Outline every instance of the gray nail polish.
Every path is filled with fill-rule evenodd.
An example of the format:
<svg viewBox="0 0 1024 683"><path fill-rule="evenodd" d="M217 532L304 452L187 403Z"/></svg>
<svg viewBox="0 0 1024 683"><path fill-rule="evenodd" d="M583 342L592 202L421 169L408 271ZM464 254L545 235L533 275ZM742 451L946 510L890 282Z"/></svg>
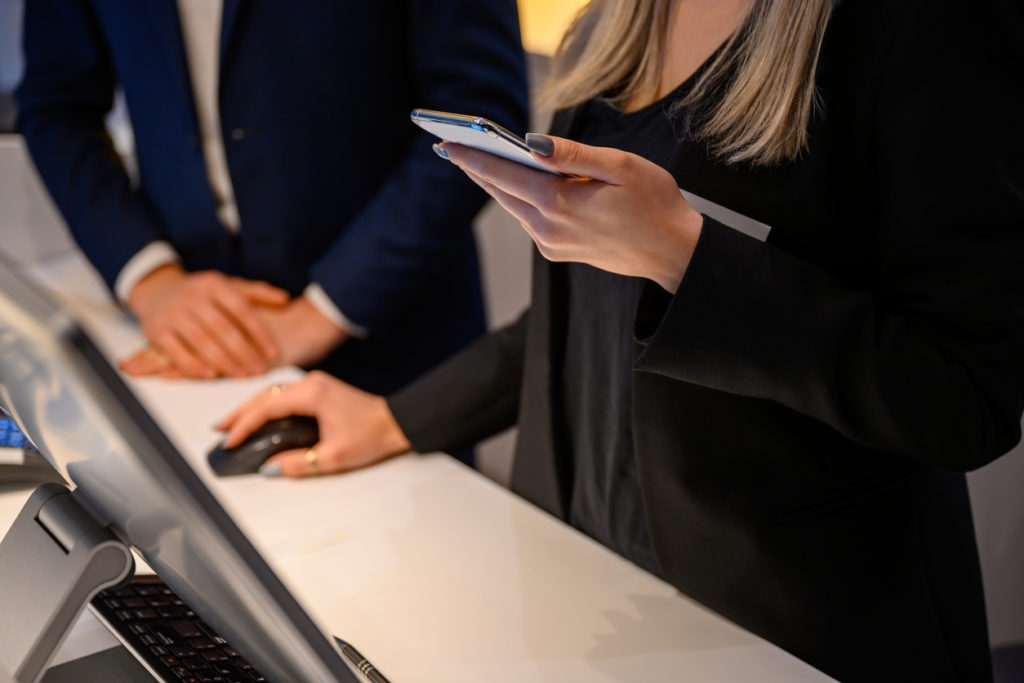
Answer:
<svg viewBox="0 0 1024 683"><path fill-rule="evenodd" d="M435 153L440 157L444 159L449 159L449 154L442 148L438 145L440 144L434 143L432 147Z"/></svg>
<svg viewBox="0 0 1024 683"><path fill-rule="evenodd" d="M541 134L527 133L525 140L527 146L533 151L543 156L547 157L552 155L554 150L554 143L551 138Z"/></svg>
<svg viewBox="0 0 1024 683"><path fill-rule="evenodd" d="M279 477L283 474L281 466L278 462L267 462L260 467L258 471L262 475L266 477Z"/></svg>

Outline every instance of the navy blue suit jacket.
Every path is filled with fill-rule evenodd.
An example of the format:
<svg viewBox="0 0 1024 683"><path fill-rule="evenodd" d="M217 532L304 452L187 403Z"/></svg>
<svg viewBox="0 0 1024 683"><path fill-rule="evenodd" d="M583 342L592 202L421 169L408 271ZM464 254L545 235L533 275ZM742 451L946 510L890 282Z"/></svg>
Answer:
<svg viewBox="0 0 1024 683"><path fill-rule="evenodd" d="M485 198L455 167L434 157L430 136L409 123L409 110L420 107L480 114L518 131L526 127L525 76L515 5L511 0L429 0L295 3L225 0L220 56L219 103L227 158L241 219L241 236L231 237L218 222L205 168L175 0L34 0L26 4L24 42L27 72L17 92L19 123L37 167L82 249L111 286L127 260L150 242L162 239L173 243L189 270L213 269L271 282L297 295L310 282L317 281L348 318L370 331L367 340L349 340L329 359L328 368L349 381L377 392L393 391L482 332L483 318L476 252L470 224ZM118 85L124 90L136 141L139 184L132 184L103 127Z"/></svg>

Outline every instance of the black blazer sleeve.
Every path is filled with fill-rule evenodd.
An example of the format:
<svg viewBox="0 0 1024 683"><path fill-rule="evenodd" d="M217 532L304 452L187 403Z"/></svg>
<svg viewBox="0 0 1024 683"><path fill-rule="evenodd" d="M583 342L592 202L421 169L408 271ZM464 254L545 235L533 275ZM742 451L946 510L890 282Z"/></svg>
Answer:
<svg viewBox="0 0 1024 683"><path fill-rule="evenodd" d="M390 409L415 451L422 453L436 451L452 452L466 448L515 424L518 410L523 371L527 321L529 314L528 310L514 323L482 338L407 387L387 398Z"/></svg>
<svg viewBox="0 0 1024 683"><path fill-rule="evenodd" d="M681 286L668 304L652 287L644 296L636 334L645 347L636 360L637 369L745 396L772 400L823 422L865 446L961 469L977 468L1008 450L1019 440L1024 391L1024 132L1019 84L1024 82L1024 15L1018 3L1005 1L976 4L911 2L884 68L871 133L877 143L878 197L878 224L864 226L864 240L873 240L872 288L851 289L817 266L735 232L708 218Z"/></svg>

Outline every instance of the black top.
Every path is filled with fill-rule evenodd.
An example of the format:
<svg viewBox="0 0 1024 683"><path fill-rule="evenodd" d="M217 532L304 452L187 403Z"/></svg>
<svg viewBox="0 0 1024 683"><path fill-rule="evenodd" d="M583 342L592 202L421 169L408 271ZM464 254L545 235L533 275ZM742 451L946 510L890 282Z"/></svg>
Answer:
<svg viewBox="0 0 1024 683"><path fill-rule="evenodd" d="M583 264L566 264L568 306L560 394L561 409L565 422L566 446L571 450L572 474L568 521L576 527L649 571L659 574L644 514L634 455L631 414L632 362L635 352L633 328L645 280L611 273ZM579 114L577 139L587 145L616 148L636 153L667 167L684 129L682 112L672 113L670 108L692 86L692 77L670 95L636 112L623 113L602 99L586 103Z"/></svg>
<svg viewBox="0 0 1024 683"><path fill-rule="evenodd" d="M843 681L985 681L991 678L981 580L963 471L986 464L1018 443L1024 397L1024 118L1018 83L1024 82L1024 6L1017 0L846 0L836 7L823 46L817 75L823 106L810 125L810 146L800 158L769 168L724 164L687 139L671 147L666 165L680 187L773 227L766 244L708 217L676 295L646 283L634 322L630 429L643 506L659 567L666 580L691 597ZM444 449L485 436L518 421L519 437L512 486L518 493L566 519L574 480L567 420L559 416L560 359L565 349L571 284L568 267L535 259L532 309L517 323L484 339L388 400L396 417L417 451ZM552 133L572 137L579 135L580 108L557 116Z"/></svg>

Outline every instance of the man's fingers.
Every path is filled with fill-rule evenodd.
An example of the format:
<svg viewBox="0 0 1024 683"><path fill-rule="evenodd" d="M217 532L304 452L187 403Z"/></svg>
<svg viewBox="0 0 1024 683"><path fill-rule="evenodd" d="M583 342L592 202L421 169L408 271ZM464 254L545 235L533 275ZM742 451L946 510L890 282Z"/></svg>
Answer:
<svg viewBox="0 0 1024 683"><path fill-rule="evenodd" d="M176 331L169 330L158 335L153 339L153 343L170 358L172 365L178 369L188 377L210 379L216 377L216 371L210 367L192 350L190 346L185 344Z"/></svg>
<svg viewBox="0 0 1024 683"><path fill-rule="evenodd" d="M270 306L283 306L289 302L291 298L288 292L263 281L248 280L243 278L232 277L231 282L236 289L252 303Z"/></svg>
<svg viewBox="0 0 1024 683"><path fill-rule="evenodd" d="M218 306L212 305L196 310L195 315L224 354L232 363L236 375L260 374L266 371L267 364L257 343L245 334L235 319Z"/></svg>
<svg viewBox="0 0 1024 683"><path fill-rule="evenodd" d="M263 372L267 363L271 362L277 358L278 350L268 329L256 314L251 305L251 300L247 299L238 292L231 289L227 289L218 293L215 299L216 304L228 315L238 328L251 340L264 363L262 369L255 372Z"/></svg>
<svg viewBox="0 0 1024 683"><path fill-rule="evenodd" d="M218 331L205 319L212 309L207 306L182 317L177 321L176 327L180 336L204 363L215 370L220 375L232 377L241 377L247 374L242 367L227 351Z"/></svg>
<svg viewBox="0 0 1024 683"><path fill-rule="evenodd" d="M134 355L124 360L119 363L120 369L132 376L143 376L167 372L171 367L171 363L168 357L152 346L148 346Z"/></svg>

